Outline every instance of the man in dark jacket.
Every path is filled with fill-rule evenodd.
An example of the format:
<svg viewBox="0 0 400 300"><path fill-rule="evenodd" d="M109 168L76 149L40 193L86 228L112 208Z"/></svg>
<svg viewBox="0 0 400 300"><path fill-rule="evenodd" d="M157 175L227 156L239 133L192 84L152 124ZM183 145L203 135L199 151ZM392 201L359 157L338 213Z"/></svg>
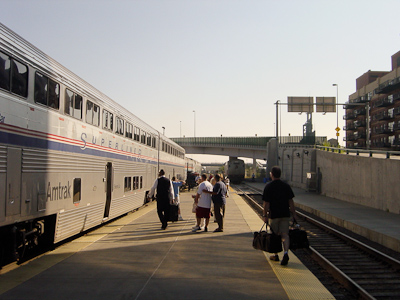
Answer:
<svg viewBox="0 0 400 300"><path fill-rule="evenodd" d="M170 205L174 198L173 188L172 183L169 179L165 177L165 172L161 169L159 172L159 178L155 180L155 181L148 195L149 198L153 197L155 191L157 191L156 195L157 205L157 211L160 221L162 225L161 229L165 230L167 228L170 210Z"/></svg>

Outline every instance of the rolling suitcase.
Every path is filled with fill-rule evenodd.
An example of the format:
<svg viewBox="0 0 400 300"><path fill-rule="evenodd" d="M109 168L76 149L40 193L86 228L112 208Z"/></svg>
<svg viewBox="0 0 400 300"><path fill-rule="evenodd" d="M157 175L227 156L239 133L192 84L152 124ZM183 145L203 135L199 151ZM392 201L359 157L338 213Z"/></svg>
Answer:
<svg viewBox="0 0 400 300"><path fill-rule="evenodd" d="M175 222L178 221L178 206L176 205L170 205L169 214L169 221Z"/></svg>
<svg viewBox="0 0 400 300"><path fill-rule="evenodd" d="M294 250L304 248L308 248L309 246L309 242L308 240L306 231L302 230L298 228L291 228L289 231L290 246L289 247L290 250Z"/></svg>

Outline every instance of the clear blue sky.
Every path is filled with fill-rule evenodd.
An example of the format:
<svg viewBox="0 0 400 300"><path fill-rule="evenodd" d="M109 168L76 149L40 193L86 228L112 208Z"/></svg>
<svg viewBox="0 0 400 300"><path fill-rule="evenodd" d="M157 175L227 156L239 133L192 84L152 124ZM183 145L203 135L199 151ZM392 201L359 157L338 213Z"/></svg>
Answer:
<svg viewBox="0 0 400 300"><path fill-rule="evenodd" d="M391 70L391 56L400 50L400 27L398 21L400 0L273 1L235 0L194 1L188 0L163 1L155 0L138 1L106 0L1 0L2 13L1 22L69 69L161 132L164 126L167 137L194 136L194 115L196 115L196 136L275 136L275 100L286 102L288 96L336 96L335 82L339 87L339 103L348 102L348 96L356 91L355 79L369 70L386 71ZM284 106L281 115L281 135L302 135L302 126L306 120L305 114L288 113ZM317 135L335 139L336 114L323 115L315 113L312 118ZM339 127L343 127L343 109L339 107ZM341 129L340 143L345 134Z"/></svg>

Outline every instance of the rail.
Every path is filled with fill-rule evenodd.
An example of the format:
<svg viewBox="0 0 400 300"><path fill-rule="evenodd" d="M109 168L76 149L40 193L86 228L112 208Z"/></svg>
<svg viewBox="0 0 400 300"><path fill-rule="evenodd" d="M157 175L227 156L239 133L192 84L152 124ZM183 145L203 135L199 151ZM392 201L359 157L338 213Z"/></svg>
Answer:
<svg viewBox="0 0 400 300"><path fill-rule="evenodd" d="M327 225L302 212L296 210L301 224L304 230L308 232L310 243L308 254L347 290L358 299L399 299L400 292L400 288L394 288L400 281L400 261L354 238L347 235L342 232ZM257 194L252 187L251 192L247 193L241 189L238 189L239 193L247 198L251 202L249 203L261 216L262 208L258 201L250 197ZM296 252L296 256L301 259L301 252Z"/></svg>

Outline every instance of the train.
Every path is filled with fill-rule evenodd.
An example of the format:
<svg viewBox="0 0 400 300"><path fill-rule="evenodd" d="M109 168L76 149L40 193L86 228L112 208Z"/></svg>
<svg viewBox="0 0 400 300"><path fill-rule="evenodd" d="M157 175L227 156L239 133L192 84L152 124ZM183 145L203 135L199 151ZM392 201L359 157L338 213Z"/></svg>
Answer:
<svg viewBox="0 0 400 300"><path fill-rule="evenodd" d="M236 158L235 159L231 159L227 162L224 165L224 170L227 175L228 179L229 177L230 182L238 184L242 182L244 180L245 174L245 165L244 160L243 160Z"/></svg>
<svg viewBox="0 0 400 300"><path fill-rule="evenodd" d="M185 158L187 170L188 175L189 174L201 174L202 170L202 166L201 163L188 157Z"/></svg>
<svg viewBox="0 0 400 300"><path fill-rule="evenodd" d="M141 207L147 200L147 195L158 175L159 169L164 169L168 177L186 178L189 164L191 169L197 168L194 162L186 158L184 149L110 98L79 77L4 25L0 23L0 206L0 257L2 261L21 258L26 250L42 243L57 243Z"/></svg>

